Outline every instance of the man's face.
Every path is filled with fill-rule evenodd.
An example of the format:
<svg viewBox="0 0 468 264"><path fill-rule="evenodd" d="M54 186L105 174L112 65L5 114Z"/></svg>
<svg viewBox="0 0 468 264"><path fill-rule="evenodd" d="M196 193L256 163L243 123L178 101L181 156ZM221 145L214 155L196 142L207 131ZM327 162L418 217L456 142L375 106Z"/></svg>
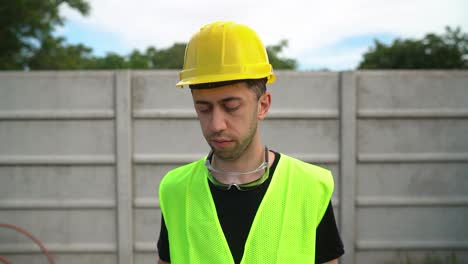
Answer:
<svg viewBox="0 0 468 264"><path fill-rule="evenodd" d="M205 89L196 89L192 90L192 95L196 112L201 125L203 134L207 142L213 150L217 158L225 160L234 160L241 156L257 135L257 130L258 120L264 118L259 113L262 104L258 101L254 92L248 88L246 83L242 82L215 88Z"/></svg>

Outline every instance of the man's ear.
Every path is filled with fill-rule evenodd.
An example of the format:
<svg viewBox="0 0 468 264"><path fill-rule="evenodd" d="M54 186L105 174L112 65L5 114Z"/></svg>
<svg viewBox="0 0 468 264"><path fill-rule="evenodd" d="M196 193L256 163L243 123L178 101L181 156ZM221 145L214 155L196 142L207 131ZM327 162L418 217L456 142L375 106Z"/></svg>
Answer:
<svg viewBox="0 0 468 264"><path fill-rule="evenodd" d="M258 119L261 120L265 119L266 116L270 108L271 104L271 94L268 92L267 92L261 96L258 101L258 105L257 114Z"/></svg>

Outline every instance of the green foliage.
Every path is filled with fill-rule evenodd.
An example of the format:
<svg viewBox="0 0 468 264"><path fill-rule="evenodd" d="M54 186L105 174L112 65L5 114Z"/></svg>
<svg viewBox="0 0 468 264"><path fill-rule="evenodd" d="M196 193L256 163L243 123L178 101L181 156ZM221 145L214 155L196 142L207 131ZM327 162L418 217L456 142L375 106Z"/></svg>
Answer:
<svg viewBox="0 0 468 264"><path fill-rule="evenodd" d="M158 49L149 46L145 51L134 50L129 54L125 56L114 53L108 53L102 57L93 56L91 48L82 44L74 45L67 44L63 37L54 37L52 33L57 25L62 25L64 20L59 13L59 7L63 2L83 15L88 14L90 7L86 0L13 0L11 1L0 1L0 70L21 70L25 69L36 70L119 69L182 69L186 43L176 43L165 49ZM294 59L282 58L279 55L286 46L288 41L284 40L276 45L266 47L271 63L275 69L296 69L297 63Z"/></svg>
<svg viewBox="0 0 468 264"><path fill-rule="evenodd" d="M127 56L121 56L112 52L101 58L94 58L95 63L86 65L94 65L93 69L120 69L124 68L135 69L180 69L183 67L183 63L186 45L185 43L174 43L171 47L164 49L157 49L154 47L148 47L144 53L138 50L133 51ZM287 46L287 41L282 41L277 45L267 47L267 52L271 63L274 69L296 69L297 63L295 60L286 58L284 59L279 57L279 53Z"/></svg>
<svg viewBox="0 0 468 264"><path fill-rule="evenodd" d="M184 58L186 45L185 43L175 43L172 47L158 51L154 48L147 49L147 54L149 55L153 68L158 69L182 69L183 65Z"/></svg>
<svg viewBox="0 0 468 264"><path fill-rule="evenodd" d="M90 67L92 62L92 49L81 44L75 45L64 45L64 39L47 36L42 41L40 49L37 50L28 61L27 66L31 69L54 70L61 70L68 69L73 70L78 69L82 69Z"/></svg>
<svg viewBox="0 0 468 264"><path fill-rule="evenodd" d="M373 47L365 54L363 60L358 67L360 69L468 69L468 34L462 32L460 28L452 29L446 26L446 31L444 35L428 34L421 40L406 39L408 40L397 39L390 45L386 45L376 40Z"/></svg>
<svg viewBox="0 0 468 264"><path fill-rule="evenodd" d="M148 56L145 55L147 54L141 53L137 50L135 50L129 55L128 62L129 68L136 69L148 69L150 65Z"/></svg>
<svg viewBox="0 0 468 264"><path fill-rule="evenodd" d="M154 47L148 47L144 53L137 50L134 50L129 56L120 58L126 62L123 64L132 69L181 69L183 65L186 43L176 43L166 49L162 49L158 50ZM277 45L266 47L270 62L273 66L274 69L296 69L297 63L294 59L282 58L278 55L287 45L287 41L283 40ZM109 69L113 69L113 66L108 64Z"/></svg>
<svg viewBox="0 0 468 264"><path fill-rule="evenodd" d="M282 40L276 45L268 46L266 47L268 56L269 57L269 61L272 65L274 69L284 69L295 70L297 67L297 61L293 59L287 58L280 58L279 54L283 51L282 50L288 46L288 41L286 40Z"/></svg>
<svg viewBox="0 0 468 264"><path fill-rule="evenodd" d="M103 57L96 57L92 59L94 62L88 65L88 69L124 69L122 68L131 69L181 69L183 65L183 60L186 44L177 43L166 49L157 50L155 47L148 47L144 53L136 49L126 56L122 56L115 53L109 53Z"/></svg>
<svg viewBox="0 0 468 264"><path fill-rule="evenodd" d="M93 61L88 69L125 69L129 68L128 61L123 57L118 54L114 53L110 52L112 53L107 53L105 57L99 58L94 58Z"/></svg>
<svg viewBox="0 0 468 264"><path fill-rule="evenodd" d="M83 0L15 0L13 1L0 1L0 69L21 69L28 63L28 59L43 45L51 45L51 33L56 26L63 24L63 19L59 14L59 6L63 3L65 3L85 16L89 11L89 4ZM55 44L62 44L63 40L57 39Z"/></svg>

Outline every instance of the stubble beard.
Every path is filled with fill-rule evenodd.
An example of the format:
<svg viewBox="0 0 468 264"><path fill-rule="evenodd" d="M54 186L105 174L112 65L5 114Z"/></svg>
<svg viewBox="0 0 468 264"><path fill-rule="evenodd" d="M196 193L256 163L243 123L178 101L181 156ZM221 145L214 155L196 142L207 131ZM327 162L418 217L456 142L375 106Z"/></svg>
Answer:
<svg viewBox="0 0 468 264"><path fill-rule="evenodd" d="M232 161L236 160L243 155L246 150L250 146L257 131L258 127L258 122L253 122L253 123L249 128L247 136L245 137L240 141L235 140L234 142L234 146L232 148L223 150L214 148L211 144L209 144L213 152L217 159L223 160L226 161Z"/></svg>

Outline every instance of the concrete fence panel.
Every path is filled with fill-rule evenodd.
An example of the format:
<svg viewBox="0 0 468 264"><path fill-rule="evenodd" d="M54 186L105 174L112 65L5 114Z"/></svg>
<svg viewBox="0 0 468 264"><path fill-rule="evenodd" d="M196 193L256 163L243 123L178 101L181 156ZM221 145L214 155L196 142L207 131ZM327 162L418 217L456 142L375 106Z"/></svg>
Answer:
<svg viewBox="0 0 468 264"><path fill-rule="evenodd" d="M0 223L16 224L37 236L51 252L57 263L105 263L138 264L155 263L157 256L156 242L158 237L161 219L158 197L159 182L168 170L203 157L209 150L199 127L189 89L175 88L179 73L175 71L91 71L87 72L0 72ZM267 118L260 126L263 142L272 149L330 169L335 179L335 192L332 200L346 252L340 262L345 264L402 263L418 263L425 260L444 260L454 257L458 263L468 263L468 232L466 226L468 215L468 72L461 71L282 72L278 71L277 82L267 87L272 94L272 107ZM14 263L45 263L45 258L31 241L13 230L0 229L0 254Z"/></svg>
<svg viewBox="0 0 468 264"><path fill-rule="evenodd" d="M396 259L418 263L424 259L443 260L455 255L459 263L467 263L468 233L466 226L468 216L468 75L464 72L421 71L416 72L361 72L357 73L357 118L356 139L357 156L356 199L356 254L355 263L377 263L390 262Z"/></svg>
<svg viewBox="0 0 468 264"><path fill-rule="evenodd" d="M40 73L1 73L0 80L0 222L18 225L38 237L52 253L58 263L82 263L85 259L91 263L116 263L116 243L117 237L115 207L115 177L114 82L114 72L42 72ZM39 248L24 236L11 230L0 229L0 254L5 255L13 263L45 263L45 257L40 253Z"/></svg>

